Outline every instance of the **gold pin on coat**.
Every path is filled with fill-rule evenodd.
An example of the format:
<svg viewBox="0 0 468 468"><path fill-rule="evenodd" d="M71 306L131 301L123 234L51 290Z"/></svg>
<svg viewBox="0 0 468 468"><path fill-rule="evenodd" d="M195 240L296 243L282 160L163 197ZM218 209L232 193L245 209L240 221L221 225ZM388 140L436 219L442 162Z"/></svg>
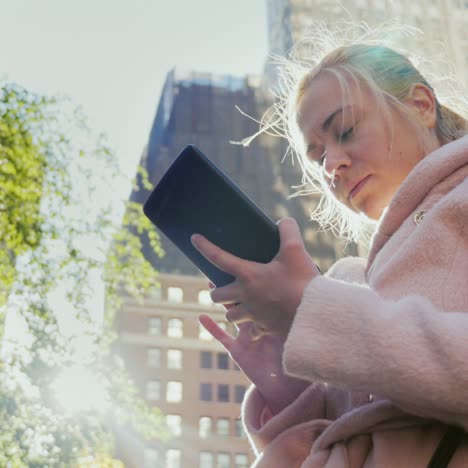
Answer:
<svg viewBox="0 0 468 468"><path fill-rule="evenodd" d="M414 221L416 224L420 224L424 217L427 212L427 210L421 210L417 212L416 212L414 216Z"/></svg>

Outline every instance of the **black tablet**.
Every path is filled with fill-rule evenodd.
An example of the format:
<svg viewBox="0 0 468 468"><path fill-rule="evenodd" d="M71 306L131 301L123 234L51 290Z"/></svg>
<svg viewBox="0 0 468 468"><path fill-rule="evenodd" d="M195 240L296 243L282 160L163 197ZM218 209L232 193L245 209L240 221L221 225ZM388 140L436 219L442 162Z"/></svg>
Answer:
<svg viewBox="0 0 468 468"><path fill-rule="evenodd" d="M233 277L219 269L203 257L192 245L190 239L192 234L199 233L223 249L239 257L257 262L269 263L278 252L280 243L278 228L226 175L195 146L189 145L181 152L156 186L143 207L144 213L159 229L167 237L217 286L223 286L233 281Z"/></svg>

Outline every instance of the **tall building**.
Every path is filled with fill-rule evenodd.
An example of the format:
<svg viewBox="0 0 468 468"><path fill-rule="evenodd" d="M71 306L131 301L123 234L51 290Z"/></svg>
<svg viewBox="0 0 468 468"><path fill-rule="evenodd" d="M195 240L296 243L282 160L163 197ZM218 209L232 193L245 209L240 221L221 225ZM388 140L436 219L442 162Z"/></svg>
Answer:
<svg viewBox="0 0 468 468"><path fill-rule="evenodd" d="M416 50L423 58L427 52L431 57L443 54L443 59L454 68L458 78L464 85L468 86L468 3L464 0L414 0L410 2L403 0L267 0L269 45L269 53L283 56L289 52L293 46L309 36L311 23L318 20L331 24L344 19L351 19L355 21L364 21L371 26L378 25L386 21L393 20L416 27L423 31L425 35L403 36L394 39L397 45L399 40L405 48ZM267 62L266 71L269 85L276 81L275 67ZM307 55L307 49L298 49L299 55Z"/></svg>
<svg viewBox="0 0 468 468"><path fill-rule="evenodd" d="M240 419L240 407L248 382L220 344L214 341L211 337L198 323L197 318L200 313L208 313L224 328L233 333L232 327L225 322L223 308L211 302L205 279L201 277L165 274L160 274L160 286L140 304L128 298L118 316L116 327L118 335L116 350L123 358L137 387L149 404L159 407L164 415L169 434L168 440L154 440L146 443L129 434L117 434L118 457L124 461L126 468L247 468L253 459Z"/></svg>

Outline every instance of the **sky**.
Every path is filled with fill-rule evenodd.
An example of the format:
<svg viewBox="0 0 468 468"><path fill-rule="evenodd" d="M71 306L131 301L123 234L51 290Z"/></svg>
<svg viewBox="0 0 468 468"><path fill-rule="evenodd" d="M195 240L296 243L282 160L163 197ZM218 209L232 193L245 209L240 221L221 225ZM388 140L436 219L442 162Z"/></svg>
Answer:
<svg viewBox="0 0 468 468"><path fill-rule="evenodd" d="M149 134L166 73L173 67L239 75L261 73L267 54L266 0L40 0L0 0L1 23L0 32L0 76L20 84L33 91L54 95L68 95L76 105L80 105L89 118L94 132L105 132L125 172L132 175Z"/></svg>

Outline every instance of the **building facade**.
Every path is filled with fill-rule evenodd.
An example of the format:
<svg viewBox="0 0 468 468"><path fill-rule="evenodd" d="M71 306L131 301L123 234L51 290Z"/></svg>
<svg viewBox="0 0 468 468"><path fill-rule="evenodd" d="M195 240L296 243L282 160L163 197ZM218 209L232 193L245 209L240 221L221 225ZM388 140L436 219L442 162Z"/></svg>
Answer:
<svg viewBox="0 0 468 468"><path fill-rule="evenodd" d="M394 20L420 29L425 34L405 35L391 38L394 43L415 51L422 57L439 57L448 66L439 72L453 71L461 83L468 87L468 2L464 0L416 0L409 2L405 0L267 0L269 45L269 54L286 56L293 46L310 36L311 22L319 20L331 26L342 20L349 20L355 22L364 21L372 27L387 21ZM277 80L275 67L267 60L266 70L268 86L274 84ZM307 57L307 45L298 48L298 56Z"/></svg>
<svg viewBox="0 0 468 468"><path fill-rule="evenodd" d="M117 341L116 350L125 361L131 376L141 394L149 404L157 406L163 413L169 435L168 440L157 440L146 443L126 434L117 434L118 455L128 468L247 468L253 459L240 419L240 407L248 382L220 344L215 341L198 323L198 314L207 312L225 329L232 333L236 333L224 319L224 309L211 302L206 280L201 277L180 275L160 274L160 286L140 303L127 298L116 320Z"/></svg>

